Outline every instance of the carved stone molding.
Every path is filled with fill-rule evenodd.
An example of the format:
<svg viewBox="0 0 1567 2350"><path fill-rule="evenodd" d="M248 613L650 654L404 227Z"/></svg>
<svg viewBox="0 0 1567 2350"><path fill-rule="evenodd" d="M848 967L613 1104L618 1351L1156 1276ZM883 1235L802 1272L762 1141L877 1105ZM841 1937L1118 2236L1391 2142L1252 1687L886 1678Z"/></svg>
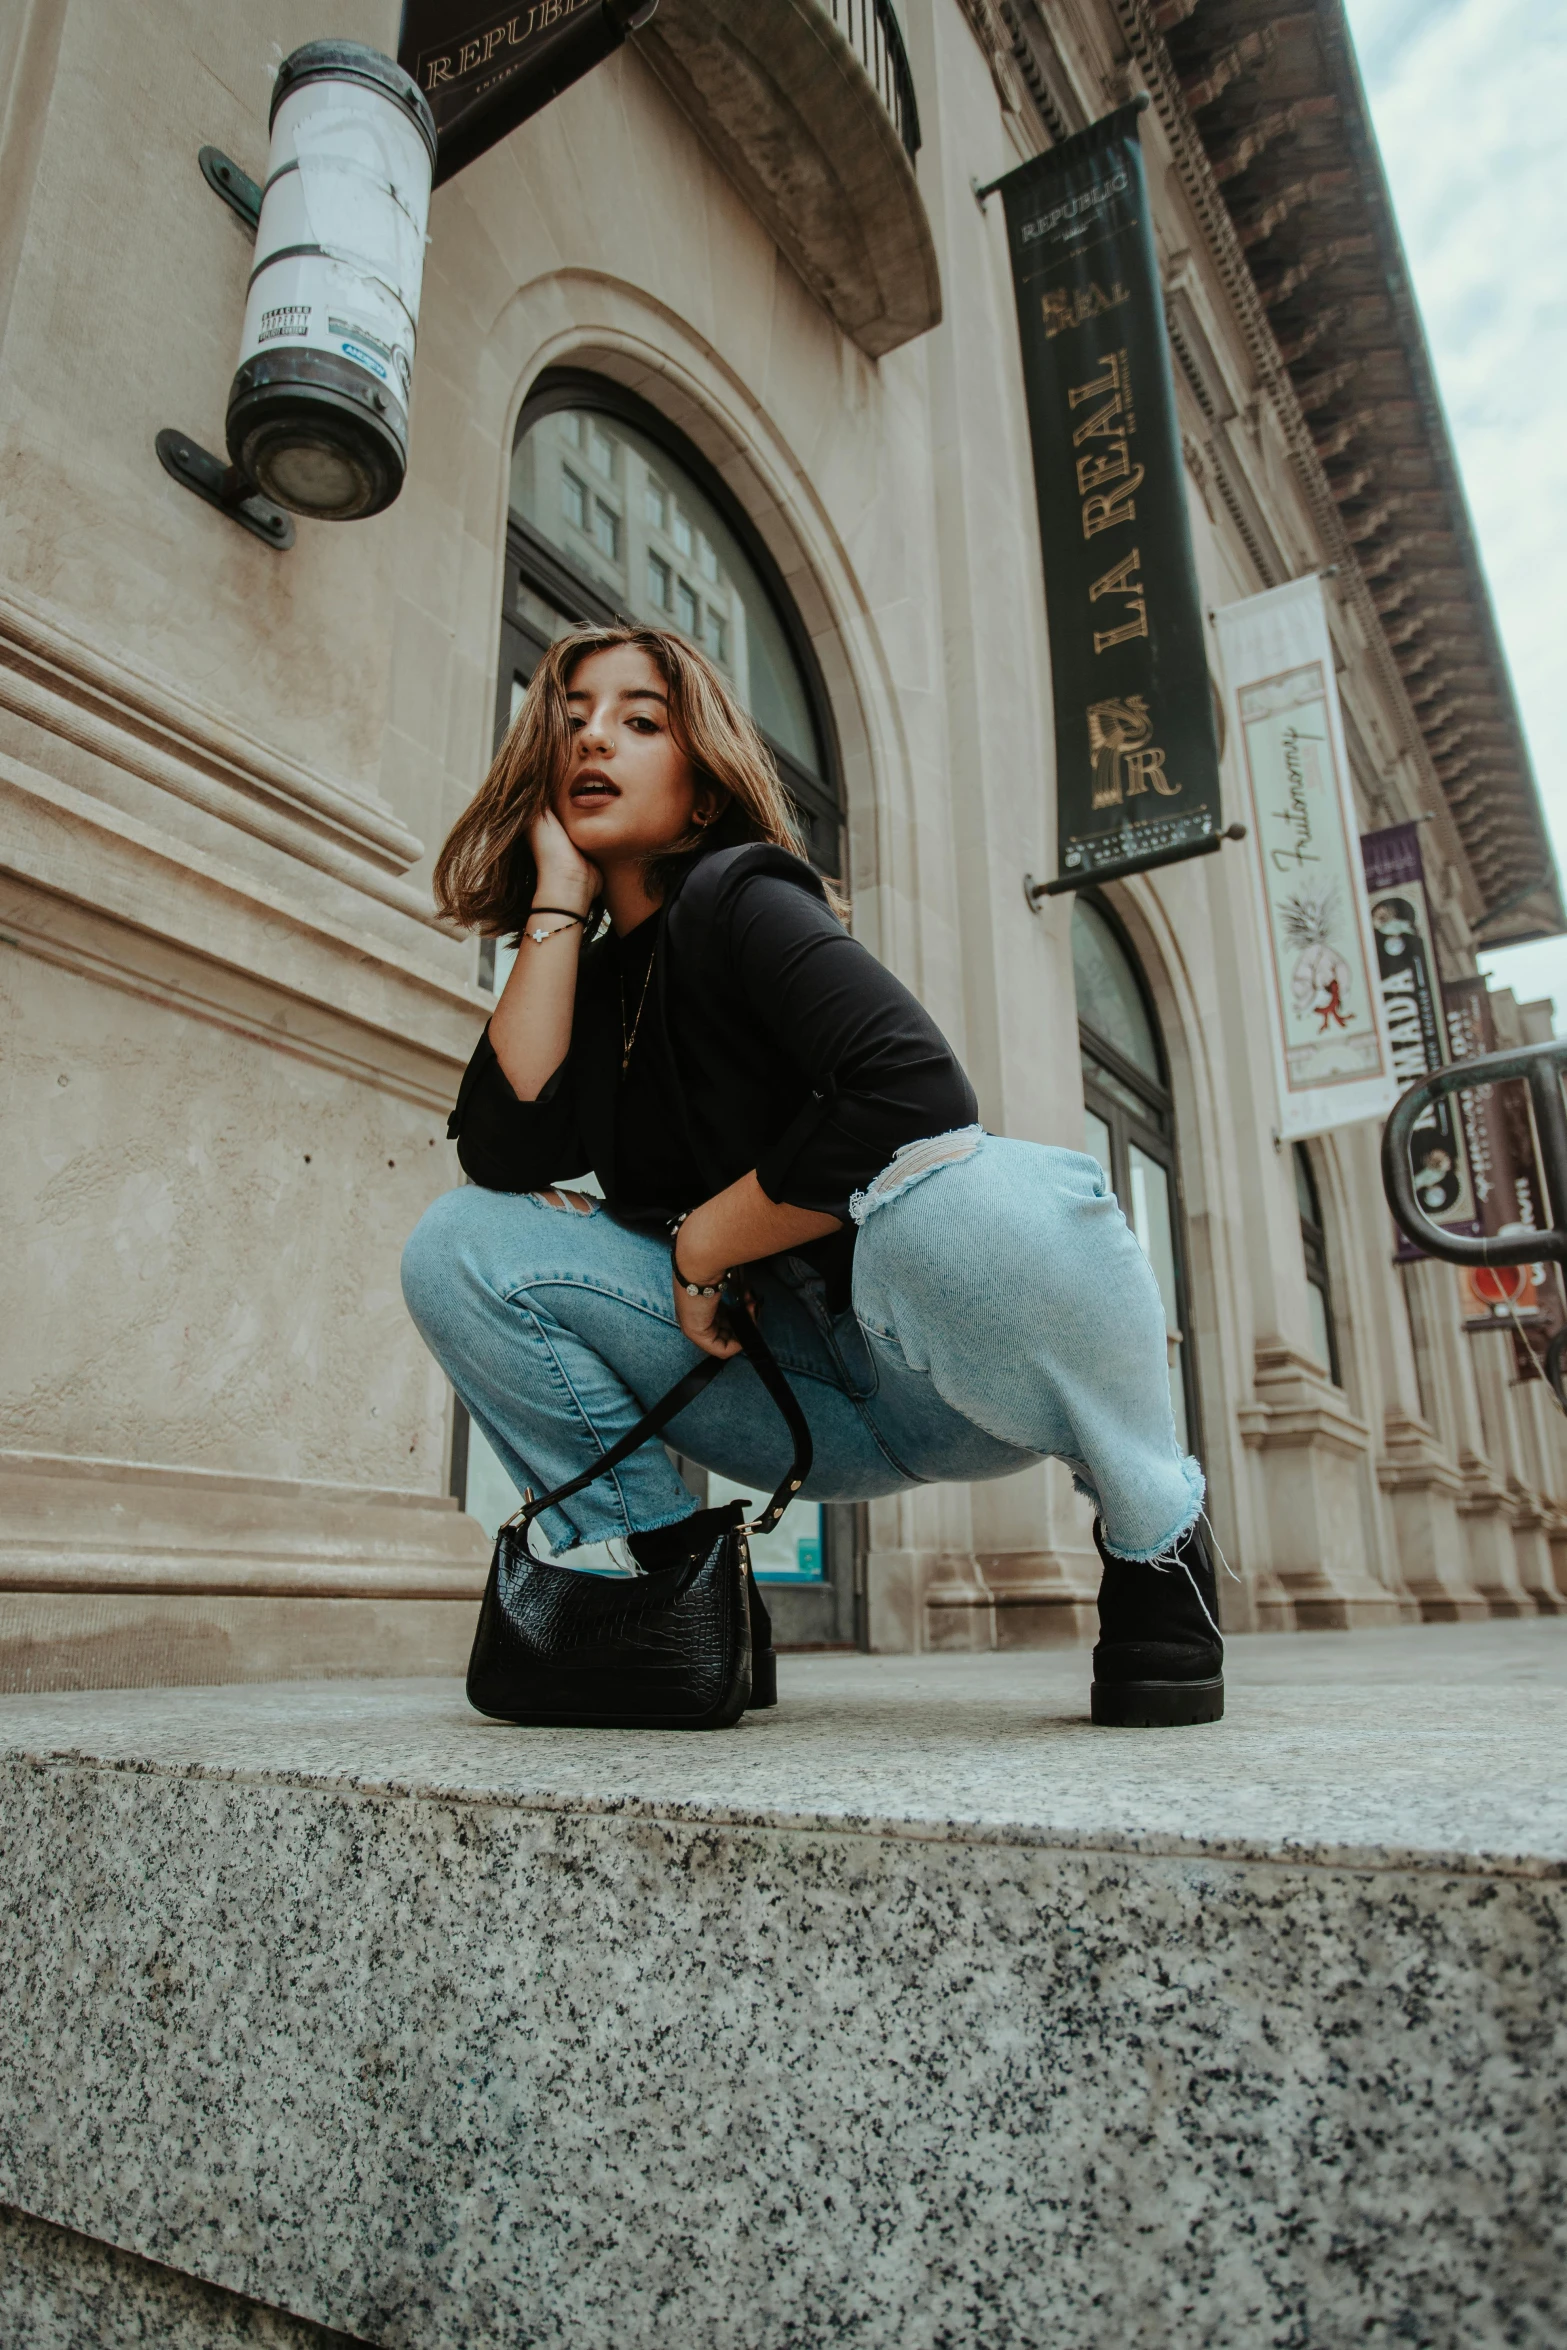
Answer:
<svg viewBox="0 0 1567 2350"><path fill-rule="evenodd" d="M133 672L7 589L0 591L0 712L136 778L377 898L423 924L435 920L427 895L397 878L423 854L422 845L390 809L306 768L246 734L163 679ZM26 734L12 727L10 748L23 749Z"/></svg>
<svg viewBox="0 0 1567 2350"><path fill-rule="evenodd" d="M1289 458L1312 515L1326 561L1339 565L1339 587L1361 624L1369 654L1400 727L1401 749L1417 771L1428 807L1444 806L1442 785L1334 493L1332 485L1253 276L1248 258L1197 130L1147 0L1114 0L1116 13L1169 140L1175 162L1227 290L1258 378L1278 420Z"/></svg>
<svg viewBox="0 0 1567 2350"><path fill-rule="evenodd" d="M0 1452L0 1691L157 1686L462 1671L486 1571L488 1543L448 1496L32 1453Z"/></svg>
<svg viewBox="0 0 1567 2350"><path fill-rule="evenodd" d="M1237 1418L1246 1445L1261 1450L1307 1446L1321 1447L1347 1459L1363 1459L1371 1450L1368 1424L1351 1412L1342 1395L1320 1367L1285 1344L1263 1342L1256 1347L1254 1381L1257 1401L1238 1407Z"/></svg>
<svg viewBox="0 0 1567 2350"><path fill-rule="evenodd" d="M1021 112L1022 98L1013 35L1002 19L994 0L960 0L962 11L988 64L997 95L1005 112Z"/></svg>
<svg viewBox="0 0 1567 2350"><path fill-rule="evenodd" d="M989 1650L995 1647L994 1596L975 1557L947 1550L938 1554L923 1593L926 1646L932 1650Z"/></svg>
<svg viewBox="0 0 1567 2350"><path fill-rule="evenodd" d="M1262 1456L1274 1572L1287 1595L1298 1629L1332 1629L1402 1620L1417 1613L1393 1560L1368 1557L1361 1480L1371 1448L1370 1432L1320 1367L1280 1340L1258 1344L1255 1357L1255 1402L1239 1407L1237 1417L1245 1445Z"/></svg>
<svg viewBox="0 0 1567 2350"><path fill-rule="evenodd" d="M410 934L418 953L270 886L267 881L0 753L0 924L13 947L259 1041L444 1114L489 1003L464 977L449 946L446 971L425 950L428 932ZM347 898L348 912L365 906L363 895Z"/></svg>
<svg viewBox="0 0 1567 2350"><path fill-rule="evenodd" d="M1471 1581L1469 1552L1458 1512L1465 1481L1456 1466L1442 1453L1436 1434L1425 1423L1395 1409L1385 1416L1383 1451L1377 1462L1378 1483L1391 1502L1404 1583L1419 1607L1423 1622L1447 1622L1481 1620L1490 1613L1484 1597Z"/></svg>
<svg viewBox="0 0 1567 2350"><path fill-rule="evenodd" d="M24 1452L0 1452L0 1591L165 1594L199 1592L214 1596L438 1598L479 1600L490 1550L477 1524L445 1495Z"/></svg>
<svg viewBox="0 0 1567 2350"><path fill-rule="evenodd" d="M1385 1491L1438 1490L1452 1497L1455 1505L1465 1488L1463 1476L1442 1451L1437 1434L1424 1423L1397 1411L1388 1411L1384 1428L1384 1450L1377 1464L1378 1482Z"/></svg>
<svg viewBox="0 0 1567 2350"><path fill-rule="evenodd" d="M1515 1502L1512 1493L1489 1462L1470 1452L1459 1458L1464 1488L1457 1505L1470 1556L1469 1579L1494 1617L1513 1618L1536 1613L1535 1605L1523 1586L1514 1531Z"/></svg>
<svg viewBox="0 0 1567 2350"><path fill-rule="evenodd" d="M1512 1522L1521 1588L1538 1613L1552 1615L1562 1611L1563 1595L1558 1589L1550 1536L1551 1530L1547 1509L1540 1495L1516 1480L1512 1484Z"/></svg>
<svg viewBox="0 0 1567 2350"><path fill-rule="evenodd" d="M1097 1637L1096 1596L1101 1569L1097 1554L1092 1551L981 1551L976 1554L978 1569L993 1602L994 1645L1001 1650L1084 1643Z"/></svg>

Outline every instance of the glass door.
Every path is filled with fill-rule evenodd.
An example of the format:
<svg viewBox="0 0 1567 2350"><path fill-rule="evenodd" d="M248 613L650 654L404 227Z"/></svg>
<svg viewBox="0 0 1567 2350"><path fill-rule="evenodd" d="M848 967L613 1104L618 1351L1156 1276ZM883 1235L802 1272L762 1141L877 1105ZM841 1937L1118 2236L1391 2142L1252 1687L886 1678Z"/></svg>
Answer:
<svg viewBox="0 0 1567 2350"><path fill-rule="evenodd" d="M1162 1047L1141 980L1117 925L1095 899L1083 897L1074 906L1073 939L1084 1097L1084 1150L1099 1162L1154 1273L1164 1305L1172 1412L1182 1449L1195 1449L1197 1420L1194 1367L1188 1337L1180 1197L1174 1142L1173 1107L1166 1083Z"/></svg>

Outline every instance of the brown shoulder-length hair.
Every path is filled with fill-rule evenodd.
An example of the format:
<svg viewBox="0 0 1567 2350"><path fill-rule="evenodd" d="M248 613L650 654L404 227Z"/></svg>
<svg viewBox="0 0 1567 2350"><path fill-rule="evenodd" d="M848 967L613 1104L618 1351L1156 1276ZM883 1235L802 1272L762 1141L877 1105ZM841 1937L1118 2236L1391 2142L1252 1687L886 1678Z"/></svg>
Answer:
<svg viewBox="0 0 1567 2350"><path fill-rule="evenodd" d="M433 880L436 906L447 920L490 936L520 931L532 899L537 875L529 845L530 828L568 770L572 738L566 697L575 668L588 655L621 645L647 653L666 685L672 736L704 782L722 795L722 815L706 829L695 825L649 867L653 887L665 892L688 860L706 846L756 840L805 856L801 835L772 756L754 723L710 660L685 638L653 626L582 626L553 644L544 655L480 789L451 832L436 863Z"/></svg>

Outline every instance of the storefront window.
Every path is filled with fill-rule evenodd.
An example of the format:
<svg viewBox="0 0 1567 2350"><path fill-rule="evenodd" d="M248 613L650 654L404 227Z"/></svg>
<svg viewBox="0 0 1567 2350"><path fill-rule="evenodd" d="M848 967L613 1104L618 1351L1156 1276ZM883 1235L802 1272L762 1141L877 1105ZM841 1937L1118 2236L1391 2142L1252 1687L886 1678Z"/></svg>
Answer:
<svg viewBox="0 0 1567 2350"><path fill-rule="evenodd" d="M773 743L813 777L824 771L810 697L777 605L735 532L704 488L631 422L554 408L523 428L513 457L511 499L514 514L577 568L596 591L627 617L667 626L671 618L669 580L676 577L673 624L709 652ZM591 467L623 494L618 501L595 489L590 515L586 490L567 459L579 461L585 439Z"/></svg>
<svg viewBox="0 0 1567 2350"><path fill-rule="evenodd" d="M729 680L767 738L793 802L812 862L837 879L844 875L842 820L826 713L802 628L765 553L703 459L653 412L614 386L586 377L545 376L520 421L513 453L507 575L496 730L505 731L544 647L575 624L626 619L677 629L702 647ZM488 949L481 960L481 982L492 984L499 966Z"/></svg>
<svg viewBox="0 0 1567 2350"><path fill-rule="evenodd" d="M1323 1219L1315 1173L1307 1146L1297 1141L1291 1146L1314 1349L1318 1361L1327 1368L1334 1383L1342 1387L1336 1329L1332 1307Z"/></svg>
<svg viewBox="0 0 1567 2350"><path fill-rule="evenodd" d="M1188 1336L1173 1114L1158 1029L1131 952L1108 910L1092 897L1079 895L1074 902L1072 937L1085 1103L1084 1149L1101 1164L1155 1275L1165 1310L1172 1407L1182 1448L1195 1443L1195 1377Z"/></svg>

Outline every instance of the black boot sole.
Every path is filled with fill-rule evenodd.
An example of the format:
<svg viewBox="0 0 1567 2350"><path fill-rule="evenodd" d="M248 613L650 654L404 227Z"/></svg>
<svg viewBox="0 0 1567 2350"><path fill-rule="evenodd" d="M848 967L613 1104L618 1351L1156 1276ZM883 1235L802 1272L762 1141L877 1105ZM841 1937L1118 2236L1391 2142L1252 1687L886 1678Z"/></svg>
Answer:
<svg viewBox="0 0 1567 2350"><path fill-rule="evenodd" d="M758 1710L776 1706L778 1702L776 1652L770 1649L752 1655L752 1691L746 1710Z"/></svg>
<svg viewBox="0 0 1567 2350"><path fill-rule="evenodd" d="M1196 1725L1220 1720L1224 1713L1224 1683L1221 1675L1206 1680L1187 1682L1147 1680L1122 1683L1093 1682L1091 1690L1091 1720L1095 1725L1121 1727L1162 1727Z"/></svg>

